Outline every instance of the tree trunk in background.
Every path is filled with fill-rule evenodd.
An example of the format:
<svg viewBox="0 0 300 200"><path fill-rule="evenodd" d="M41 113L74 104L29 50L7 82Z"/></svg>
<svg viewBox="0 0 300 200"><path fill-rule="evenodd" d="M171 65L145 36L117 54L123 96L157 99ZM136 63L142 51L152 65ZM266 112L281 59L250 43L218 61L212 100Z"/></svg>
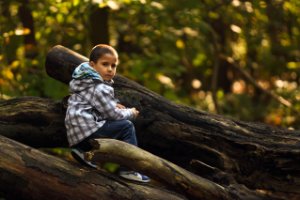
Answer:
<svg viewBox="0 0 300 200"><path fill-rule="evenodd" d="M86 168L79 169L80 166L76 166L67 161L61 159L41 152L19 143L0 136L0 158L0 178L1 182L0 187L0 197L11 200L39 200L44 199L59 200L63 199L94 200L99 199L103 200L136 199L159 200L163 199L168 200L172 199L181 200L187 199L180 195L164 189L160 189L152 186L134 184L123 181L117 177L99 170L90 170Z"/></svg>
<svg viewBox="0 0 300 200"><path fill-rule="evenodd" d="M213 21L209 19L211 27L214 32L212 35L212 39L214 43L214 50L217 57L213 59L219 59L218 62L217 60L219 66L218 73L216 78L217 82L216 80L217 89L220 88L226 93L230 92L231 90L232 80L230 80L228 76L228 72L230 69L230 67L227 62L225 62L219 58L219 55L223 54L227 55L228 50L224 48L228 47L227 43L228 43L226 35L228 30L228 25L224 23L221 19L217 19Z"/></svg>
<svg viewBox="0 0 300 200"><path fill-rule="evenodd" d="M283 6L284 2L267 0L266 9L266 13L267 17L270 22L266 28L268 29L268 37L270 38L270 42L271 50L272 54L277 57L276 62L277 60L276 65L279 60L282 63L278 63L278 66L282 66L285 62L284 63L286 53L283 48L281 44L281 40L282 40L281 36L282 32L285 32L286 27L285 27L281 25L285 24L283 16L284 16L283 11Z"/></svg>
<svg viewBox="0 0 300 200"><path fill-rule="evenodd" d="M29 33L24 35L25 56L32 59L36 57L38 52L37 51L35 36L34 23L33 17L29 8L29 0L22 0L21 3L21 5L19 7L18 14L23 26L23 29L30 31Z"/></svg>
<svg viewBox="0 0 300 200"><path fill-rule="evenodd" d="M92 9L91 13L89 17L90 29L89 28L91 42L93 46L94 46L101 43L104 44L109 44L109 7L99 8L99 6L97 5L93 5L91 9Z"/></svg>
<svg viewBox="0 0 300 200"><path fill-rule="evenodd" d="M7 63L10 64L15 60L16 52L18 47L17 42L11 42L13 41L17 41L19 40L19 36L13 35L8 38L3 36L4 33L15 29L14 25L13 24L9 24L8 28L7 26L0 25L1 41L1 48L0 46L1 54L6 54L6 57L4 57L4 61L7 60ZM0 4L0 12L1 18L3 18L8 22L13 21L13 16L11 15L10 8L11 1L1 1ZM0 87L1 89L1 85Z"/></svg>

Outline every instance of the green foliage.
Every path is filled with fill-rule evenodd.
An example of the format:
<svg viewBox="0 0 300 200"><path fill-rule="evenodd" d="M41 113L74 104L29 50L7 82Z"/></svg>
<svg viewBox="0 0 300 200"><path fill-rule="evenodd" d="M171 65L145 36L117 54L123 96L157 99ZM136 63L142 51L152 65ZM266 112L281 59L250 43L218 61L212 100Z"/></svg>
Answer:
<svg viewBox="0 0 300 200"><path fill-rule="evenodd" d="M16 96L33 95L60 99L68 93L68 87L48 77L44 70L45 57L49 49L58 43L87 56L92 46L90 36L91 20L99 20L99 23L107 23L97 19L90 18L95 9L107 7L109 14L108 24L110 43L116 47L120 54L120 65L118 69L120 73L175 102L188 104L200 109L216 112L216 104L213 97L217 97L220 114L231 116L244 120L261 121L282 126L299 128L298 117L299 104L300 46L300 4L298 0L278 1L267 1L263 0L245 1L236 0L224 1L181 1L114 0L83 1L75 0L65 1L57 0L47 0L43 1L31 0L28 5L29 13L33 16L35 45L31 46L27 44L25 38L30 35L31 30L25 27L24 18L20 17L19 12L22 2L15 0L0 2L1 23L0 36L0 98L10 98ZM256 88L232 66L233 62L242 70L248 73L251 78L267 90L272 91L277 95L283 97L292 103L292 108L285 107Z"/></svg>
<svg viewBox="0 0 300 200"><path fill-rule="evenodd" d="M102 168L108 171L109 172L114 173L119 169L120 165L116 164L117 163L105 162L102 166Z"/></svg>

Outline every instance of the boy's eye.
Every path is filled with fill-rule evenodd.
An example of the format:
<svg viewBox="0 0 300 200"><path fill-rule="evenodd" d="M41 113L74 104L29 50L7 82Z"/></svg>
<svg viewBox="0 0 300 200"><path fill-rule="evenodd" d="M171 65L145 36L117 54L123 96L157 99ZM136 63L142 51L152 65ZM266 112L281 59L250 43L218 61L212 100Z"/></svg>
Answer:
<svg viewBox="0 0 300 200"><path fill-rule="evenodd" d="M107 62L103 62L102 65L105 66L110 66L110 63ZM112 69L113 68L116 68L117 65L115 64L111 64Z"/></svg>

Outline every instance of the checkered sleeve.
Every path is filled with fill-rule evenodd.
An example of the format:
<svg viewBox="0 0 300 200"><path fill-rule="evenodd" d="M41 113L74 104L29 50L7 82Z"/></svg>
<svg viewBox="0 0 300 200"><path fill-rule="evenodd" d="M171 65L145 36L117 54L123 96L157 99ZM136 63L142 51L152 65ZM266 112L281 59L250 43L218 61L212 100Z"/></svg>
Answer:
<svg viewBox="0 0 300 200"><path fill-rule="evenodd" d="M94 108L98 110L101 114L101 118L109 120L115 120L130 119L134 118L134 115L131 109L118 109L116 106L117 102L115 98L114 97L114 92L113 87L102 84L100 84L96 86L94 96L92 101L94 105Z"/></svg>

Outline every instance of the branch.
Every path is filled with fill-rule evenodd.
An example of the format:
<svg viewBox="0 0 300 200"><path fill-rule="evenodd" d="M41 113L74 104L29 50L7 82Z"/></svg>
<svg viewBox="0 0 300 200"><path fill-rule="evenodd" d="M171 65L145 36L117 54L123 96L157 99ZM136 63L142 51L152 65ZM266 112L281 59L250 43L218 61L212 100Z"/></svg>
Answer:
<svg viewBox="0 0 300 200"><path fill-rule="evenodd" d="M91 140L94 149L88 159L94 161L104 161L102 160L116 162L131 168L142 172L157 180L167 183L178 191L191 197L194 199L213 200L230 199L225 189L221 186L206 179L200 177L168 161L152 154L137 147L124 142L112 139L99 139L95 140Z"/></svg>
<svg viewBox="0 0 300 200"><path fill-rule="evenodd" d="M272 91L268 90L266 90L257 83L256 80L253 79L249 73L239 67L237 63L230 57L224 56L226 55L221 55L221 58L225 59L228 62L238 71L244 76L244 78L258 89L264 93L271 97L280 103L287 107L291 107L292 105L290 102L281 96L279 96Z"/></svg>

